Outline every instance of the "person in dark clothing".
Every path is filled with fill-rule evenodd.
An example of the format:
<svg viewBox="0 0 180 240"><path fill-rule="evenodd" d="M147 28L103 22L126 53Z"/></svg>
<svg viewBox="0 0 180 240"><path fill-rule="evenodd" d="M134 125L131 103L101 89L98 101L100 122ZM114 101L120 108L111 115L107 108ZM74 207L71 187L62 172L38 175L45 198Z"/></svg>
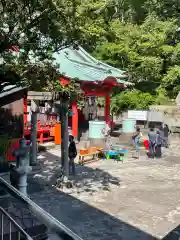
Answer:
<svg viewBox="0 0 180 240"><path fill-rule="evenodd" d="M163 140L161 136L159 131L156 131L155 133L154 129L150 129L150 131L148 135L149 137L149 153L150 157L156 158L154 157L160 158L162 155L161 146L162 148L162 142Z"/></svg>
<svg viewBox="0 0 180 240"><path fill-rule="evenodd" d="M163 128L164 138L165 147L168 148L169 144L169 139L168 139L170 131L168 126L166 123Z"/></svg>
<svg viewBox="0 0 180 240"><path fill-rule="evenodd" d="M153 128L151 128L149 134L148 133L149 141L149 153L150 157L153 157L154 159L155 155L155 151L156 141L157 135Z"/></svg>
<svg viewBox="0 0 180 240"><path fill-rule="evenodd" d="M158 130L160 135L163 140L164 136L163 126L161 125Z"/></svg>
<svg viewBox="0 0 180 240"><path fill-rule="evenodd" d="M156 158L161 158L162 154L162 150L161 150L163 139L161 136L159 131L157 131L156 134L156 139L155 150L155 154Z"/></svg>
<svg viewBox="0 0 180 240"><path fill-rule="evenodd" d="M74 139L74 138L71 134L69 137L69 150L68 148L69 152L69 172L70 174L72 169L72 174L75 175L75 165L74 161L77 155L77 151L76 146Z"/></svg>

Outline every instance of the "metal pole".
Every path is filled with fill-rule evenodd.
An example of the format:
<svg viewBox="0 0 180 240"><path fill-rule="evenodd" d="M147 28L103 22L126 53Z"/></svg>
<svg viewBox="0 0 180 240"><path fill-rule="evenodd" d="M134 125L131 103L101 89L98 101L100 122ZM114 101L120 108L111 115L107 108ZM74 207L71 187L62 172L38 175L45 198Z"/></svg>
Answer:
<svg viewBox="0 0 180 240"><path fill-rule="evenodd" d="M37 112L33 111L32 110L31 119L31 140L30 155L30 165L33 166L31 165L36 165L37 163Z"/></svg>
<svg viewBox="0 0 180 240"><path fill-rule="evenodd" d="M62 140L61 151L62 149L61 156L63 161L64 173L65 177L68 179L69 174L68 157L68 144L69 140L68 127L68 100L64 99L62 103L62 111Z"/></svg>

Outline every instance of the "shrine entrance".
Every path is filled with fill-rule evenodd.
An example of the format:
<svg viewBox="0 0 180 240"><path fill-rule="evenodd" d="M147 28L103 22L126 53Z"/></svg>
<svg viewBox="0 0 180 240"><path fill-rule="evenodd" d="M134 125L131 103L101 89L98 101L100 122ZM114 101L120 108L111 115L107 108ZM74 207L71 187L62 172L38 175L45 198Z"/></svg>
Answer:
<svg viewBox="0 0 180 240"><path fill-rule="evenodd" d="M109 126L109 127L113 128L113 122L111 118L110 109L110 98L113 88L116 87L123 89L127 87L125 86L127 85L118 83L117 79L112 77L109 77L105 79L105 80L97 82L98 81L87 81L89 82L83 81L79 81L80 85L85 95L84 101L85 100L84 106L82 110L78 110L77 103L74 102L72 105L72 113L73 111L72 120L72 134L76 139L78 136L80 128L81 129L87 129L88 127L88 122L92 120L98 119L98 108L97 99L100 98L103 100L104 104L104 119L103 119Z"/></svg>

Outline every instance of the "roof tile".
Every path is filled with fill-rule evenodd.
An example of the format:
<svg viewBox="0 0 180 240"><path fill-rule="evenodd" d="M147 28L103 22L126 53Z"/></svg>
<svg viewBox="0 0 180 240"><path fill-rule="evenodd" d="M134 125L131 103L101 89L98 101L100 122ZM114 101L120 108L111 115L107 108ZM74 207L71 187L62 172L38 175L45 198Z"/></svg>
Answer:
<svg viewBox="0 0 180 240"><path fill-rule="evenodd" d="M70 78L77 78L82 81L102 81L108 77L112 77L117 78L117 83L131 84L126 81L122 80L123 77L123 79L127 78L127 76L124 71L117 69L94 58L81 47L79 47L75 49L73 47L69 47L62 50L54 54L53 56L55 60L55 63L59 64L59 71L64 75Z"/></svg>

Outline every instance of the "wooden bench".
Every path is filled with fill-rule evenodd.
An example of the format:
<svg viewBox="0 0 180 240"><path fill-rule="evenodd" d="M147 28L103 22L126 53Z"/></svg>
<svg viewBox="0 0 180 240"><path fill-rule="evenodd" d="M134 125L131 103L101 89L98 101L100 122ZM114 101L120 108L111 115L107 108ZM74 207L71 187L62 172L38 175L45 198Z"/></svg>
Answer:
<svg viewBox="0 0 180 240"><path fill-rule="evenodd" d="M54 138L54 136L51 136L51 128L53 128L49 126L45 126L41 125L43 126L37 128L37 141L41 143L45 142L46 141L52 141ZM24 129L24 136L26 137L30 137L31 133L31 128L30 126Z"/></svg>
<svg viewBox="0 0 180 240"><path fill-rule="evenodd" d="M85 162L89 162L91 160L100 159L98 158L99 154L104 150L100 149L99 149L95 147L90 147L92 148L82 149L79 151L79 164L83 165ZM88 160L85 160L84 158L89 156L92 156L92 159Z"/></svg>

